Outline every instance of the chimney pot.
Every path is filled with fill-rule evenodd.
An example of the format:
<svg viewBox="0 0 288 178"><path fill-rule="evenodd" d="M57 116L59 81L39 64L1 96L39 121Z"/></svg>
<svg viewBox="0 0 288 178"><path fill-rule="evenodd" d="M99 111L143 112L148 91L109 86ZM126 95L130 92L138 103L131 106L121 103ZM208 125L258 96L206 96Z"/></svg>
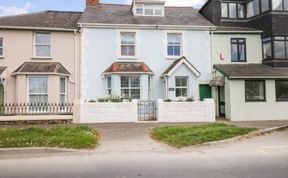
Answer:
<svg viewBox="0 0 288 178"><path fill-rule="evenodd" d="M99 2L100 4L100 0L86 0L86 6L96 6Z"/></svg>

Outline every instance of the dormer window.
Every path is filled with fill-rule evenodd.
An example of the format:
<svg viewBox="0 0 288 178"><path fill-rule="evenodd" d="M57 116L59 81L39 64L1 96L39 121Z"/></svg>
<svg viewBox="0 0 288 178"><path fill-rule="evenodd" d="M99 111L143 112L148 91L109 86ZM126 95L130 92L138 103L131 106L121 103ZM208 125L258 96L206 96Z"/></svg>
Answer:
<svg viewBox="0 0 288 178"><path fill-rule="evenodd" d="M164 16L164 4L143 3L135 3L135 7L134 14L138 16Z"/></svg>

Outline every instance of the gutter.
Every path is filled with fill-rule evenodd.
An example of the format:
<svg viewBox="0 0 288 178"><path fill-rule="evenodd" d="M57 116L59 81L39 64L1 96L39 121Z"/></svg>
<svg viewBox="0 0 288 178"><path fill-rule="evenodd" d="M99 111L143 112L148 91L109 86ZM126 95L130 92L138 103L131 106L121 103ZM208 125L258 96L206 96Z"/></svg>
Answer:
<svg viewBox="0 0 288 178"><path fill-rule="evenodd" d="M142 24L141 25L135 24L113 24L95 23L77 23L82 27L93 28L108 28L127 29L125 28L137 29L141 28L146 29L167 29L184 29L199 30L203 30L216 29L216 26L199 26L173 25L167 25L149 24L148 25Z"/></svg>
<svg viewBox="0 0 288 178"><path fill-rule="evenodd" d="M226 34L228 33L233 34L260 34L264 32L262 31L257 31L259 30L255 31L216 31L213 33L218 34Z"/></svg>
<svg viewBox="0 0 288 178"><path fill-rule="evenodd" d="M43 30L58 31L64 31L73 32L77 29L71 29L59 28L55 28L39 27L29 27L13 26L0 26L0 29L6 30L7 29L23 30Z"/></svg>

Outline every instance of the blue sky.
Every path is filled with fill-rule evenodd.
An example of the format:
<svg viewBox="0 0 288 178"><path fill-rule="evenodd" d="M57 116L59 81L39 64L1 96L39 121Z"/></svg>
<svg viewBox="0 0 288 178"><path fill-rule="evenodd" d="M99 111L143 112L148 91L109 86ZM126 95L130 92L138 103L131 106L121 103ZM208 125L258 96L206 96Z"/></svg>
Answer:
<svg viewBox="0 0 288 178"><path fill-rule="evenodd" d="M8 15L12 15L25 13L38 11L49 10L55 10L76 11L80 11L84 10L85 0L0 0L0 16ZM189 6L200 7L203 3L206 0L166 0L166 4L168 5L179 6ZM131 0L103 0L100 2L105 3L119 3L117 4L131 3Z"/></svg>

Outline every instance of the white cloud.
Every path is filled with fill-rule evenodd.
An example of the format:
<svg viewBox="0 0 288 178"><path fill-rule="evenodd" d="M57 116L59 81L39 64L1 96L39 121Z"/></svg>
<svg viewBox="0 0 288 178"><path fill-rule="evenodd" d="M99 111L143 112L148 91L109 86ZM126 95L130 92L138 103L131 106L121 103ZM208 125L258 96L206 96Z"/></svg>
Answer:
<svg viewBox="0 0 288 178"><path fill-rule="evenodd" d="M12 6L1 6L0 4L0 16L12 15L23 14L28 13L31 8L33 7L31 2L26 2L22 7Z"/></svg>

